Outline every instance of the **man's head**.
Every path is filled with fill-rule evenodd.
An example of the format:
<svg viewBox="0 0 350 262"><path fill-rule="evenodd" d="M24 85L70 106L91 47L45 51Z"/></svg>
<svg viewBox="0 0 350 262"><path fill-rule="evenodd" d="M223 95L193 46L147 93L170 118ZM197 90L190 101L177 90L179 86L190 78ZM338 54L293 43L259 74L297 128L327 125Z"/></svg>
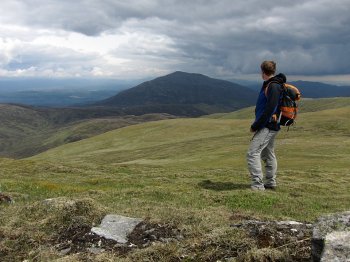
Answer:
<svg viewBox="0 0 350 262"><path fill-rule="evenodd" d="M267 78L267 79L275 75L276 69L276 63L273 61L264 61L263 63L262 61L261 68L262 74L263 79Z"/></svg>

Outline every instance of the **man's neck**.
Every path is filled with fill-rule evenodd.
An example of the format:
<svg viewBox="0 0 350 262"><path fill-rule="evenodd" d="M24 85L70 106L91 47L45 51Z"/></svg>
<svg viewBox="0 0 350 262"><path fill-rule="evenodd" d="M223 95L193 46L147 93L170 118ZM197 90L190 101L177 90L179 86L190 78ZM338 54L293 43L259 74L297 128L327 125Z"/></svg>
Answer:
<svg viewBox="0 0 350 262"><path fill-rule="evenodd" d="M264 74L263 79L265 81L267 81L273 77L275 76L273 75L268 76Z"/></svg>

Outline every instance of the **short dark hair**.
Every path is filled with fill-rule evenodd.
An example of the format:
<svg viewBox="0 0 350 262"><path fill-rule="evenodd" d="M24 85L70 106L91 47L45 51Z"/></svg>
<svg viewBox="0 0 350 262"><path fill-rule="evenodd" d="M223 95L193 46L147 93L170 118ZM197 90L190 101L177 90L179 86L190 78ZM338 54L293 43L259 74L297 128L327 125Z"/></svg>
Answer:
<svg viewBox="0 0 350 262"><path fill-rule="evenodd" d="M276 71L276 63L273 61L264 61L263 63L262 61L261 68L262 72L267 75L270 76L270 75L274 75Z"/></svg>

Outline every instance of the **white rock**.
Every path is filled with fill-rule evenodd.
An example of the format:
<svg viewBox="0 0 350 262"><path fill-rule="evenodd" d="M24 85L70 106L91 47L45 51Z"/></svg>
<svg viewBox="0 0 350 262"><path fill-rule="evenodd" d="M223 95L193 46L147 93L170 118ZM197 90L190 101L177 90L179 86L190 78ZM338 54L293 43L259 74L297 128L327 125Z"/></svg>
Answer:
<svg viewBox="0 0 350 262"><path fill-rule="evenodd" d="M326 236L334 232L350 232L350 211L345 212L327 215L320 217L314 225L313 229L312 246L312 255L314 261L319 261L322 259L322 255L326 244ZM331 261L350 261L350 257L346 260L328 260ZM332 240L332 234L331 237ZM325 261L327 260L322 260Z"/></svg>
<svg viewBox="0 0 350 262"><path fill-rule="evenodd" d="M302 225L304 224L296 221L280 221L276 223L279 225Z"/></svg>
<svg viewBox="0 0 350 262"><path fill-rule="evenodd" d="M325 245L321 260L323 262L330 261L338 262L342 261L346 261L349 262L350 260L350 232L348 231L335 231L326 235L325 241Z"/></svg>
<svg viewBox="0 0 350 262"><path fill-rule="evenodd" d="M137 218L133 218L117 215L109 214L104 217L99 227L92 227L91 232L92 232L102 237L116 241L116 242L124 244L128 242L127 237L134 229L139 223L144 220Z"/></svg>

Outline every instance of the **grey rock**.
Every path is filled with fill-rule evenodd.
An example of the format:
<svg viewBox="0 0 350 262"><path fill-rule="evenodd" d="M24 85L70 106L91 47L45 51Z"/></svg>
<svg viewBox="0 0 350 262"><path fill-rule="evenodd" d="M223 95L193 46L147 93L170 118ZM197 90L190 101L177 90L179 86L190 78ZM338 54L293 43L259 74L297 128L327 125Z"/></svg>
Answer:
<svg viewBox="0 0 350 262"><path fill-rule="evenodd" d="M91 248L87 248L87 251L93 254L99 254L105 251L105 249L101 248L93 247L89 247Z"/></svg>
<svg viewBox="0 0 350 262"><path fill-rule="evenodd" d="M326 262L330 261L339 262L345 261L350 262L350 231L335 231L326 235L325 241L325 245L321 260L322 262Z"/></svg>
<svg viewBox="0 0 350 262"><path fill-rule="evenodd" d="M65 256L66 255L71 251L71 247L69 247L64 249L63 249L59 251L59 253L61 256Z"/></svg>
<svg viewBox="0 0 350 262"><path fill-rule="evenodd" d="M91 232L107 239L110 239L120 243L124 244L128 242L127 236L134 230L137 225L143 221L143 219L126 217L124 216L109 214L104 217L99 227L92 227Z"/></svg>
<svg viewBox="0 0 350 262"><path fill-rule="evenodd" d="M303 223L295 221L280 221L276 223L279 225L285 225L289 226L296 225L303 225Z"/></svg>
<svg viewBox="0 0 350 262"><path fill-rule="evenodd" d="M315 224L314 223L312 242L312 253L313 261L320 261L321 257L325 244L325 240L327 235L335 231L350 231L350 211L346 212L328 215L319 218ZM337 261L336 259L332 261Z"/></svg>

